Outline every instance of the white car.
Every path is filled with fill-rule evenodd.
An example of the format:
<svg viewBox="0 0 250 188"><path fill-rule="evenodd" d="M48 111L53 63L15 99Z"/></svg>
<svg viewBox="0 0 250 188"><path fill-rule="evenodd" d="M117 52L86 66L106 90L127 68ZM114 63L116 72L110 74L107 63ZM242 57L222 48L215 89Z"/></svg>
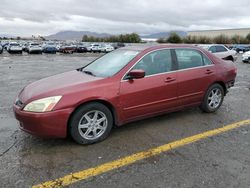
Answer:
<svg viewBox="0 0 250 188"><path fill-rule="evenodd" d="M99 47L100 52L104 52L105 53L110 52L114 50L114 47L108 44L104 44Z"/></svg>
<svg viewBox="0 0 250 188"><path fill-rule="evenodd" d="M207 50L215 55L220 58L225 60L229 60L233 61L233 62L237 60L237 52L235 50L231 50L226 47L225 45L217 44L213 44L209 45L199 45L199 47L201 47Z"/></svg>
<svg viewBox="0 0 250 188"><path fill-rule="evenodd" d="M27 48L27 52L30 53L40 53L41 54L43 49L41 45L38 43L30 43Z"/></svg>
<svg viewBox="0 0 250 188"><path fill-rule="evenodd" d="M87 51L92 52L99 52L100 51L99 48L100 44L94 43L92 44L91 45L87 47Z"/></svg>
<svg viewBox="0 0 250 188"><path fill-rule="evenodd" d="M248 52L243 53L242 57L242 61L245 63L249 63L250 61L250 51L246 51Z"/></svg>
<svg viewBox="0 0 250 188"><path fill-rule="evenodd" d="M7 51L10 53L22 53L22 46L16 42L13 42L9 43L7 47Z"/></svg>

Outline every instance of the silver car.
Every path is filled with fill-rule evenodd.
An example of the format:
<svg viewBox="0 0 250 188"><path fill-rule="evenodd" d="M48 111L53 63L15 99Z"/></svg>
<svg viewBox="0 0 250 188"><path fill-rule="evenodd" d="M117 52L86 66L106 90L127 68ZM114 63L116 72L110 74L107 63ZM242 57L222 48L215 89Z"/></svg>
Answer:
<svg viewBox="0 0 250 188"><path fill-rule="evenodd" d="M237 52L235 50L231 50L226 47L225 45L217 44L213 44L209 45L199 45L199 47L201 47L207 50L215 55L220 58L225 60L229 60L233 61L233 62L237 60Z"/></svg>

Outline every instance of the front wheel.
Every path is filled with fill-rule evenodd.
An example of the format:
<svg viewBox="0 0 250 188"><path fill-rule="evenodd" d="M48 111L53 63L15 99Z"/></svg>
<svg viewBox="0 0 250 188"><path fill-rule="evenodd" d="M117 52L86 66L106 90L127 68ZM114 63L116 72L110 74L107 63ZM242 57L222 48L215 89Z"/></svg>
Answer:
<svg viewBox="0 0 250 188"><path fill-rule="evenodd" d="M210 86L206 93L206 94L200 107L202 111L209 113L217 111L221 105L223 101L224 97L224 91L223 87L219 84L212 84L214 85Z"/></svg>
<svg viewBox="0 0 250 188"><path fill-rule="evenodd" d="M112 128L113 124L113 119L112 114L108 108L104 105L100 103L90 103L82 106L76 110L71 119L69 124L70 132L70 133L72 137L77 143L82 144L90 144L98 142L104 140L109 134Z"/></svg>

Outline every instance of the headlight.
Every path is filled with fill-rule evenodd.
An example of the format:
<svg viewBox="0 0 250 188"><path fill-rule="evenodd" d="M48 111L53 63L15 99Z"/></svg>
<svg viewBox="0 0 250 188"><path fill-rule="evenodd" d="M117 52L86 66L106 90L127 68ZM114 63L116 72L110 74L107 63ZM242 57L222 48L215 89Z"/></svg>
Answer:
<svg viewBox="0 0 250 188"><path fill-rule="evenodd" d="M25 106L23 110L25 111L36 112L45 112L52 111L55 105L58 103L62 96L52 96L54 97L50 97L37 100L31 102Z"/></svg>

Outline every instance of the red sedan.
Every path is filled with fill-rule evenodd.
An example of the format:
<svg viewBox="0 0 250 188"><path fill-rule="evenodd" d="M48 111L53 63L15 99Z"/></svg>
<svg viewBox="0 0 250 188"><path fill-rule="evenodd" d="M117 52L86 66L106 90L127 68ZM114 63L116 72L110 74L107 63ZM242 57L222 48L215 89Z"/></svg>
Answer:
<svg viewBox="0 0 250 188"><path fill-rule="evenodd" d="M14 110L16 118L20 123L20 128L28 133L44 137L66 137L68 132L75 141L81 144L88 144L100 141L106 138L114 125L119 126L129 122L169 112L176 111L187 107L198 106L205 112L215 112L221 105L229 87L233 86L236 75L236 66L231 62L227 62L220 59L205 50L189 45L159 45L157 46L137 46L125 47L103 56L84 67L37 81L27 86L22 90L14 104Z"/></svg>

